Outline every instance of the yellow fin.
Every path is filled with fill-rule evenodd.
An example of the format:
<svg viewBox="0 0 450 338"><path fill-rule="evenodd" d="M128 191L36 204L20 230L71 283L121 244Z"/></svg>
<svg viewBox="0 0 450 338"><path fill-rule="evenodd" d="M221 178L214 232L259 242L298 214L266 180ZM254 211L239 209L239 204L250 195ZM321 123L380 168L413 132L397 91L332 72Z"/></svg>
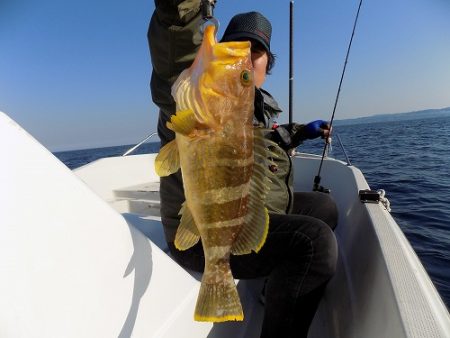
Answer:
<svg viewBox="0 0 450 338"><path fill-rule="evenodd" d="M168 143L162 148L160 150L155 160L155 170L157 174L162 177L164 176L168 176L176 172L180 169L180 160L177 145L175 140Z"/></svg>
<svg viewBox="0 0 450 338"><path fill-rule="evenodd" d="M254 128L255 135L254 142L254 155L255 161L253 174L250 183L250 188L248 212L245 218L244 224L238 236L231 249L231 253L237 255L249 254L252 251L258 252L264 244L269 230L269 217L267 208L265 207L266 197L269 190L269 183L270 181L268 177L271 173L268 168L269 162L268 157L268 152L265 138L263 137L261 128Z"/></svg>
<svg viewBox="0 0 450 338"><path fill-rule="evenodd" d="M190 134L194 130L197 123L193 109L188 109L179 111L174 115L171 116L170 124L169 122L167 126L175 132L186 136Z"/></svg>
<svg viewBox="0 0 450 338"><path fill-rule="evenodd" d="M196 226L193 218L191 213L186 204L186 202L184 202L180 211L182 215L179 227L178 227L174 243L176 248L181 251L186 250L195 245L200 239L200 235Z"/></svg>
<svg viewBox="0 0 450 338"><path fill-rule="evenodd" d="M244 318L242 307L234 280L230 270L228 271L220 282L216 284L208 284L204 282L204 276L203 278L198 297L194 316L194 320L198 321L209 322L242 321Z"/></svg>
<svg viewBox="0 0 450 338"><path fill-rule="evenodd" d="M259 252L266 240L269 228L269 217L267 207L259 208L254 203L250 208L254 210L250 211L251 215L245 223L239 234L238 239L233 244L231 251L232 254L237 255L242 255L251 253L251 251Z"/></svg>

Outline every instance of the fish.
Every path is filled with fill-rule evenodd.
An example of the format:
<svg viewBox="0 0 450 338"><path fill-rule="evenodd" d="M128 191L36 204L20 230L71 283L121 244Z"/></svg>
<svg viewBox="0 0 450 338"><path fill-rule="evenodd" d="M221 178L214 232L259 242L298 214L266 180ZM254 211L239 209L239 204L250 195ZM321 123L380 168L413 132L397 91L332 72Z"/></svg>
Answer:
<svg viewBox="0 0 450 338"><path fill-rule="evenodd" d="M201 240L205 258L205 265L193 320L210 322L243 321L244 314L230 266L230 255L242 255L260 251L268 234L269 215L265 203L269 182L267 159L267 146L262 128L255 127L253 123L255 89L249 41L217 42L215 26L210 25L205 28L202 43L191 66L183 71L172 86L172 95L176 103L176 112L166 124L175 134L175 139L163 146L155 159L155 171L160 176L167 176L181 169L185 199L180 211L181 217L174 244L178 250L187 250Z"/></svg>

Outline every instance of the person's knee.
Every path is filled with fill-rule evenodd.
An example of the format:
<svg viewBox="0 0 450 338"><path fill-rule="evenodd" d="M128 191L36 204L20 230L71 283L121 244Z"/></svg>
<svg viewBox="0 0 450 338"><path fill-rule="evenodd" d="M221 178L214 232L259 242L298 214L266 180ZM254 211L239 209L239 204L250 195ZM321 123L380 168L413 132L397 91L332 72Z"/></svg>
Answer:
<svg viewBox="0 0 450 338"><path fill-rule="evenodd" d="M322 222L322 227L321 225L319 232L319 236L315 240L316 262L320 271L320 273L324 279L328 280L335 274L337 265L338 249L336 238L333 231L326 224Z"/></svg>
<svg viewBox="0 0 450 338"><path fill-rule="evenodd" d="M338 220L338 211L337 206L334 200L330 195L326 193L316 192L316 203L321 206L321 211L322 217L321 219L326 223L334 230L337 224Z"/></svg>

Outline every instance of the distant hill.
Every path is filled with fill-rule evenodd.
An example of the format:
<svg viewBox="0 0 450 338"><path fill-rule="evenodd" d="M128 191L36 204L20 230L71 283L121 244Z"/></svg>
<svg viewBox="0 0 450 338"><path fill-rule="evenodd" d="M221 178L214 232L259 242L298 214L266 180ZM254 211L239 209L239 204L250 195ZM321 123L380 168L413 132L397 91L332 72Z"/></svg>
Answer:
<svg viewBox="0 0 450 338"><path fill-rule="evenodd" d="M356 118L350 119L337 120L333 123L337 126L342 125L361 124L368 123L385 122L394 121L411 120L429 118L434 118L439 117L450 116L450 107L439 109L431 109L411 112L388 114L382 114L365 117Z"/></svg>

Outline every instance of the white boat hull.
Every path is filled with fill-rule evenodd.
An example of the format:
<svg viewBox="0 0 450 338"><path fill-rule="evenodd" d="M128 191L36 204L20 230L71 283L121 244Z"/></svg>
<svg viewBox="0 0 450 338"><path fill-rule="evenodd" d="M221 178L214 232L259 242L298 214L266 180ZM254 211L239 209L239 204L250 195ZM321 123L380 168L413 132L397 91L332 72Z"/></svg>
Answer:
<svg viewBox="0 0 450 338"><path fill-rule="evenodd" d="M258 301L262 280L239 281L238 288L243 302L246 319L243 323L208 324L192 321L199 284L199 275L183 269L168 255L159 218L159 180L153 169L154 154L100 159L72 172L6 115L0 112L0 149L5 160L0 167L0 185L2 192L0 207L0 300L0 337L132 337L179 338L258 337L264 307ZM336 231L340 253L337 273L329 284L310 331L310 337L450 337L450 320L448 312L413 250L391 215L380 204L362 204L358 198L358 190L369 188L360 170L333 159L327 159L322 170L322 185L329 188L339 207L340 217ZM311 190L319 159L315 156L299 155L295 159L297 190Z"/></svg>

